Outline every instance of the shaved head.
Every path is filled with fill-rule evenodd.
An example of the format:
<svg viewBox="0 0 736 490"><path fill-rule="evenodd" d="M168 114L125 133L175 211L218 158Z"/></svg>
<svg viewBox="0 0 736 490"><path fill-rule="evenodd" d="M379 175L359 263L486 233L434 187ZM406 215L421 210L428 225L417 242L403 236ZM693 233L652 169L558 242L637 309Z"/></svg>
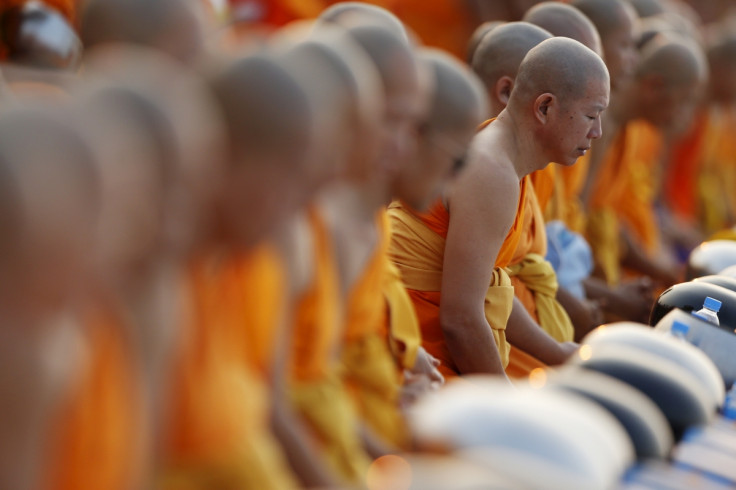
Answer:
<svg viewBox="0 0 736 490"><path fill-rule="evenodd" d="M89 266L87 260L99 203L99 190L97 176L89 149L85 142L69 123L69 115L32 108L8 110L0 118L0 174L2 178L0 204L0 265L2 269L0 290L5 296L14 292L29 293L44 301L56 301L60 296L68 294L71 280L81 280L83 267Z"/></svg>
<svg viewBox="0 0 736 490"><path fill-rule="evenodd" d="M251 155L276 151L287 141L301 147L309 138L309 127L311 119L311 113L305 92L289 74L274 61L264 55L254 55L237 60L215 75L211 81L211 86L219 107L224 117L229 137L228 142L232 157L230 161L235 164L258 163Z"/></svg>
<svg viewBox="0 0 736 490"><path fill-rule="evenodd" d="M419 129L417 153L402 166L394 182L393 195L417 210L424 210L441 195L444 185L461 170L468 145L475 134L477 126L486 118L487 105L484 87L478 78L463 64L445 52L434 49L421 49L418 55L420 62L426 65L434 81L428 116Z"/></svg>
<svg viewBox="0 0 736 490"><path fill-rule="evenodd" d="M454 58L442 51L434 49L423 49L419 56L421 61L429 66L434 79L434 89L430 104L427 124L439 129L461 128L482 122L487 110L487 100L484 88L479 78Z"/></svg>
<svg viewBox="0 0 736 490"><path fill-rule="evenodd" d="M506 23L505 21L488 21L483 23L475 29L469 40L467 50L466 59L468 64L471 64L473 59L474 54L479 44L486 35L494 29Z"/></svg>
<svg viewBox="0 0 736 490"><path fill-rule="evenodd" d="M630 4L623 0L576 0L571 3L593 22L600 36L603 49L603 56L611 76L612 88L616 88L632 74L636 61L636 54L635 39L637 16Z"/></svg>
<svg viewBox="0 0 736 490"><path fill-rule="evenodd" d="M642 52L641 59L635 75L635 92L631 96L636 98L636 106L640 116L648 120L653 124L665 130L678 127L684 118L691 116L691 112L699 101L707 76L707 63L701 49L694 43L679 37L674 38L664 35L660 35L647 44Z"/></svg>
<svg viewBox="0 0 736 490"><path fill-rule="evenodd" d="M396 16L387 10L377 6L359 2L341 2L332 5L321 13L319 20L326 22L339 24L344 27L350 27L363 24L376 25L380 26L388 30L408 44L410 42L409 37L403 24Z"/></svg>
<svg viewBox="0 0 736 490"><path fill-rule="evenodd" d="M127 43L144 45L161 50L174 57L183 61L190 61L201 51L202 39L200 20L193 9L184 0L88 0L82 13L80 34L85 48L89 49L98 45L110 43Z"/></svg>
<svg viewBox="0 0 736 490"><path fill-rule="evenodd" d="M318 158L318 163L311 165L312 174L319 183L355 170L358 162L350 156L354 152L359 152L363 158L368 159L376 152L374 140L383 116L383 82L372 60L354 39L343 30L336 27L328 29L320 28L307 40L293 46L280 56L283 65L307 93L313 115Z"/></svg>
<svg viewBox="0 0 736 490"><path fill-rule="evenodd" d="M414 55L413 49L391 31L378 26L364 25L349 28L347 32L366 53L375 66L383 84L385 111L382 123L383 142L380 159L384 162L408 157L405 153L412 151L416 138L414 132L416 126L426 113L427 97L427 85L423 83L425 76Z"/></svg>
<svg viewBox="0 0 736 490"><path fill-rule="evenodd" d="M540 43L552 37L550 33L539 27L525 22L512 22L496 27L483 38L475 52L472 62L472 69L480 78L484 85L489 96L491 108L490 116L495 116L504 108L512 89L520 64L529 51Z"/></svg>
<svg viewBox="0 0 736 490"><path fill-rule="evenodd" d="M527 12L522 20L538 26L548 31L554 36L567 37L575 40L602 56L601 39L595 26L580 10L559 2L547 1L533 7Z"/></svg>
<svg viewBox="0 0 736 490"><path fill-rule="evenodd" d="M602 80L608 83L608 72L601 58L588 48L576 41L567 38L555 37L543 42L531 49L520 65L511 99L535 98L543 93L551 93L564 102L580 96L585 90L591 80Z"/></svg>
<svg viewBox="0 0 736 490"><path fill-rule="evenodd" d="M631 4L640 18L644 18L658 15L663 14L666 10L664 6L660 0L630 0Z"/></svg>
<svg viewBox="0 0 736 490"><path fill-rule="evenodd" d="M640 61L636 71L637 78L641 78L651 75L661 76L668 86L675 86L688 85L702 81L707 77L707 64L701 50L695 44L684 39L678 40L661 36L646 46L642 53Z"/></svg>

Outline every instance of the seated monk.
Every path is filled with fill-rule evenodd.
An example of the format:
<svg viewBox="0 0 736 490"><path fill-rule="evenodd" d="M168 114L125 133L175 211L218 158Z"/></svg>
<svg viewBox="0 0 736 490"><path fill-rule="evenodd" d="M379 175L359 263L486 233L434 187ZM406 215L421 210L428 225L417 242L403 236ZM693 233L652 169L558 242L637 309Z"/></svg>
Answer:
<svg viewBox="0 0 736 490"><path fill-rule="evenodd" d="M620 267L625 266L649 277L666 287L677 281L676 268L664 261L659 251L658 226L654 208L658 182L657 174L662 157L662 133L679 121L682 111L689 111L687 104L674 104L675 97L687 97L679 100L694 100L696 93L704 82L706 70L704 59L698 48L682 41L669 41L663 38L655 38L645 47L634 77L620 92L619 104L612 115L621 129L616 144L610 151L612 156L602 171L617 167L616 184L619 193L613 193L604 182L603 173L598 178L595 199L590 201L596 211L608 215L628 243L608 272L614 275L606 278L614 281L621 277ZM618 234L613 238L618 241Z"/></svg>
<svg viewBox="0 0 736 490"><path fill-rule="evenodd" d="M529 22L549 31L552 35L575 39L600 55L603 53L600 37L594 24L576 8L557 2L543 2L528 10L522 21ZM544 170L532 173L531 177L541 214L546 217L560 211L568 203L564 195L564 175L580 175L578 168L587 166L587 158L583 155L573 167L562 167L555 165L549 165ZM586 301L582 296L582 278L579 282L566 285L559 284L556 299L568 314L575 330L575 339L580 339L589 331L599 325L602 320L602 314L597 302ZM562 278L571 275L583 277L578 270L565 270L569 267L578 268L587 265L564 260L561 265L564 269L555 269L556 275ZM581 235L578 241L587 246ZM580 297L573 294L573 290L579 291ZM518 293L520 288L515 284Z"/></svg>
<svg viewBox="0 0 736 490"><path fill-rule="evenodd" d="M313 121L306 95L294 78L275 62L264 55L253 55L212 70L209 81L220 113L226 123L225 168L208 227L189 258L188 270L193 312L183 327L183 339L175 360L168 415L169 422L158 474L162 488L294 488L298 485L285 456L268 426L277 401L269 386L275 363L273 356L279 342L286 289L286 267L270 237L274 237L280 225L304 204L310 191L303 184L306 162L311 161L312 134L310 128Z"/></svg>
<svg viewBox="0 0 736 490"><path fill-rule="evenodd" d="M608 104L608 73L599 57L576 41L560 38L546 39L529 52L522 63L507 105L496 120L478 133L472 143L468 168L427 213L420 214L404 208L391 209L393 226L407 229L404 237L395 236L390 249L391 258L404 275L413 269L427 278L427 288L409 289L417 309L426 349L442 361L447 374L492 373L502 375L508 361L509 343L549 364L561 363L576 345L557 343L534 323L523 308L513 308L515 317L505 329L514 304L513 289L504 268L511 259L522 230L520 209L528 188L528 173L544 168L550 161L571 165L585 151L591 140L600 136L599 116ZM552 88L548 91L542 88L543 84Z"/></svg>
<svg viewBox="0 0 736 490"><path fill-rule="evenodd" d="M426 100L420 89L419 71L411 49L406 41L389 30L370 22L349 27L347 33L366 55L378 75L384 95L384 103L379 108L380 131L370 158L360 154L351 154L342 179L322 191L317 203L334 243L341 289L346 301L346 321L339 334L339 354L343 369L342 380L357 407L364 426L361 430L366 451L375 458L388 452L385 439L389 437L396 441L404 430L398 399L401 379L383 332L386 310L383 288L386 268L384 250L387 232L381 211L391 198L388 178L414 146L412 129L424 115Z"/></svg>
<svg viewBox="0 0 736 490"><path fill-rule="evenodd" d="M573 341L573 328L569 318L555 298L557 287L554 271L544 259L546 252L546 236L537 193L533 190L525 194L526 201L519 208L522 231L509 265L509 270L519 306L526 308L533 320L541 325L552 337L561 342ZM496 28L482 40L475 53L473 61L473 69L481 75L487 92L494 98L495 104L487 116L494 117L505 107L521 61L531 48L543 40L551 37L548 32L525 22L512 22ZM511 346L509 365L506 370L511 376L523 376L536 367L541 367L541 363ZM532 179L544 171L532 173ZM541 324L538 311L542 316Z"/></svg>
<svg viewBox="0 0 736 490"><path fill-rule="evenodd" d="M0 118L0 238L0 307L4 320L0 333L0 433L0 484L3 488L24 489L50 488L57 456L55 443L63 426L58 421L65 405L92 356L77 309L82 293L90 276L89 245L93 238L99 203L99 188L90 151L77 132L68 125L69 113L27 108L5 111ZM112 448L105 456L119 455L118 448Z"/></svg>
<svg viewBox="0 0 736 490"><path fill-rule="evenodd" d="M363 448L360 433L360 420L340 375L339 348L343 330L343 291L340 284L335 240L319 200L314 200L291 220L279 240L289 273L289 300L294 312L286 328L288 341L282 343L277 357L281 365L275 388L287 401L277 415L276 432L303 484L307 486L334 486L361 480L371 460ZM379 77L370 59L347 33L334 26L319 25L313 34L295 44L285 46L279 57L280 63L298 82L308 95L310 106L315 115L315 156L302 183L317 192L347 173L347 161L367 159L376 154L375 143L380 130L379 121L383 98Z"/></svg>

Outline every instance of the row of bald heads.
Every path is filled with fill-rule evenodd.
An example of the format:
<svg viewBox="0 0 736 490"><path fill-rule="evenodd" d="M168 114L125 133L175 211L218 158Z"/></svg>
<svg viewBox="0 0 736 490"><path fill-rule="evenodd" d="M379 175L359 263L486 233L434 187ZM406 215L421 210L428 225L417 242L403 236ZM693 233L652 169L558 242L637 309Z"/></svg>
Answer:
<svg viewBox="0 0 736 490"><path fill-rule="evenodd" d="M62 95L8 82L2 91L4 111L0 115L0 205L4 257L35 256L33 243L56 243L56 255L73 248L75 239L92 243L106 269L118 274L132 263L170 250L183 256L218 232L248 247L260 239L293 210L304 206L322 186L339 178L365 180L390 172L399 194L404 182L422 172L416 149L416 133L471 128L502 109L515 93L518 99L548 91L571 97L570 88L583 86L586 76L610 77L613 90L651 73L683 85L704 78L708 65L728 72L733 81L736 40L727 27L708 35L708 40L675 34L684 27L699 33L692 19L655 1L577 0L568 5L549 1L527 10L522 22L495 22L482 25L470 41L470 68L444 52L421 46L395 17L379 7L350 2L333 5L314 21L294 23L267 36L246 34L234 42L216 29L198 5L180 0L91 0L81 14L79 34L86 51L80 76L43 79L46 85L59 88ZM47 52L37 47L19 54L14 60L49 69ZM717 78L718 97L733 102L736 84ZM48 241L34 236L40 230L19 230L43 223L55 225L44 228ZM71 269L72 259L53 262ZM697 43L708 45L706 59ZM637 28L637 13L645 18ZM7 267L24 261L12 259Z"/></svg>

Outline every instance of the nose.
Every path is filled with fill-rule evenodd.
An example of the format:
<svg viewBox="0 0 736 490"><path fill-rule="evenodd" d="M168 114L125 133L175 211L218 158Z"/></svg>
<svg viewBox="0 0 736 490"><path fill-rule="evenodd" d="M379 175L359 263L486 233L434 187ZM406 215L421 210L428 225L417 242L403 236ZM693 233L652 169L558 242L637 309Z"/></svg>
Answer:
<svg viewBox="0 0 736 490"><path fill-rule="evenodd" d="M593 126L589 132L588 137L591 139L597 139L601 137L602 135L602 128L601 119L599 116L595 121Z"/></svg>

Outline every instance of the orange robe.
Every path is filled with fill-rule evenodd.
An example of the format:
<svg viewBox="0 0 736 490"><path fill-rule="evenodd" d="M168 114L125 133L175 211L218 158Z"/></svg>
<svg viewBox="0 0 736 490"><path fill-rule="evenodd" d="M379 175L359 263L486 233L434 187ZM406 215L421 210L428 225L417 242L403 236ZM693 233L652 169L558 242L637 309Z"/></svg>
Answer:
<svg viewBox="0 0 736 490"><path fill-rule="evenodd" d="M556 172L553 193L543 210L546 221L558 220L563 221L570 230L579 233L584 233L586 218L585 208L581 200L581 196L588 173L590 153L586 153L583 157L579 158L573 166L556 167Z"/></svg>
<svg viewBox="0 0 736 490"><path fill-rule="evenodd" d="M341 332L340 294L335 254L329 232L318 211L312 208L309 212L310 229L313 237L314 259L313 280L311 286L300 298L296 309L293 327L290 366L290 397L296 410L306 422L320 446L314 449L320 451L335 472L348 483L362 482L371 462L362 447L358 432L359 422L357 411L343 382L337 357L337 350Z"/></svg>
<svg viewBox="0 0 736 490"><path fill-rule="evenodd" d="M708 120L707 111L700 111L696 116L690 129L674 144L664 177L663 188L663 197L670 211L683 221L690 223L696 222L698 218L698 197L697 193L698 175L703 164L704 148L708 126Z"/></svg>
<svg viewBox="0 0 736 490"><path fill-rule="evenodd" d="M269 431L269 390L261 370L266 370L268 352L273 348L270 334L275 328L280 310L278 300L283 293L284 271L275 251L266 244L243 257L205 257L192 264L189 271L192 309L188 323L183 326L181 346L175 362L167 418L168 428L163 447L163 466L159 484L165 489L250 488L279 489L297 487L280 449Z"/></svg>
<svg viewBox="0 0 736 490"><path fill-rule="evenodd" d="M660 248L659 233L655 205L660 179L660 163L663 147L662 133L654 126L645 120L637 120L627 123L625 130L627 134L625 151L623 155L622 172L617 176L625 182L621 193L613 204L621 225L625 227L650 256L655 254Z"/></svg>
<svg viewBox="0 0 736 490"><path fill-rule="evenodd" d="M460 374L447 348L439 317L440 294L442 267L442 256L449 226L450 215L440 198L426 213L417 213L399 203L393 203L389 209L393 233L388 255L401 273L415 308L421 331L423 347L432 355L441 361L440 371L449 378ZM510 229L494 263L494 271L486 301L486 317L495 319L491 324L503 366L507 366L510 347L505 338L505 325L511 310L513 291L507 273L503 270L511 261L523 231L523 211L529 186L529 176L520 181L520 196L516 218ZM493 293L497 294L496 298L491 297Z"/></svg>
<svg viewBox="0 0 736 490"><path fill-rule="evenodd" d="M610 284L617 284L621 276L620 259L621 259L619 222L615 209L616 203L620 201L620 196L624 193L628 180L625 173L629 171L624 155L627 146L628 132L622 127L605 155L594 181L588 205L585 235L591 247L596 265L600 268L604 278Z"/></svg>
<svg viewBox="0 0 736 490"><path fill-rule="evenodd" d="M468 42L476 26L473 22L469 8L465 3L454 0L380 0L370 2L381 5L395 13L409 28L417 34L424 44L444 49L461 59L465 59Z"/></svg>
<svg viewBox="0 0 736 490"><path fill-rule="evenodd" d="M79 378L64 403L52 438L50 468L43 488L51 490L96 490L100 489L123 490L142 487L141 475L143 454L141 450L144 439L144 417L143 394L130 344L124 333L120 317L98 309L88 317L83 330L89 354Z"/></svg>

